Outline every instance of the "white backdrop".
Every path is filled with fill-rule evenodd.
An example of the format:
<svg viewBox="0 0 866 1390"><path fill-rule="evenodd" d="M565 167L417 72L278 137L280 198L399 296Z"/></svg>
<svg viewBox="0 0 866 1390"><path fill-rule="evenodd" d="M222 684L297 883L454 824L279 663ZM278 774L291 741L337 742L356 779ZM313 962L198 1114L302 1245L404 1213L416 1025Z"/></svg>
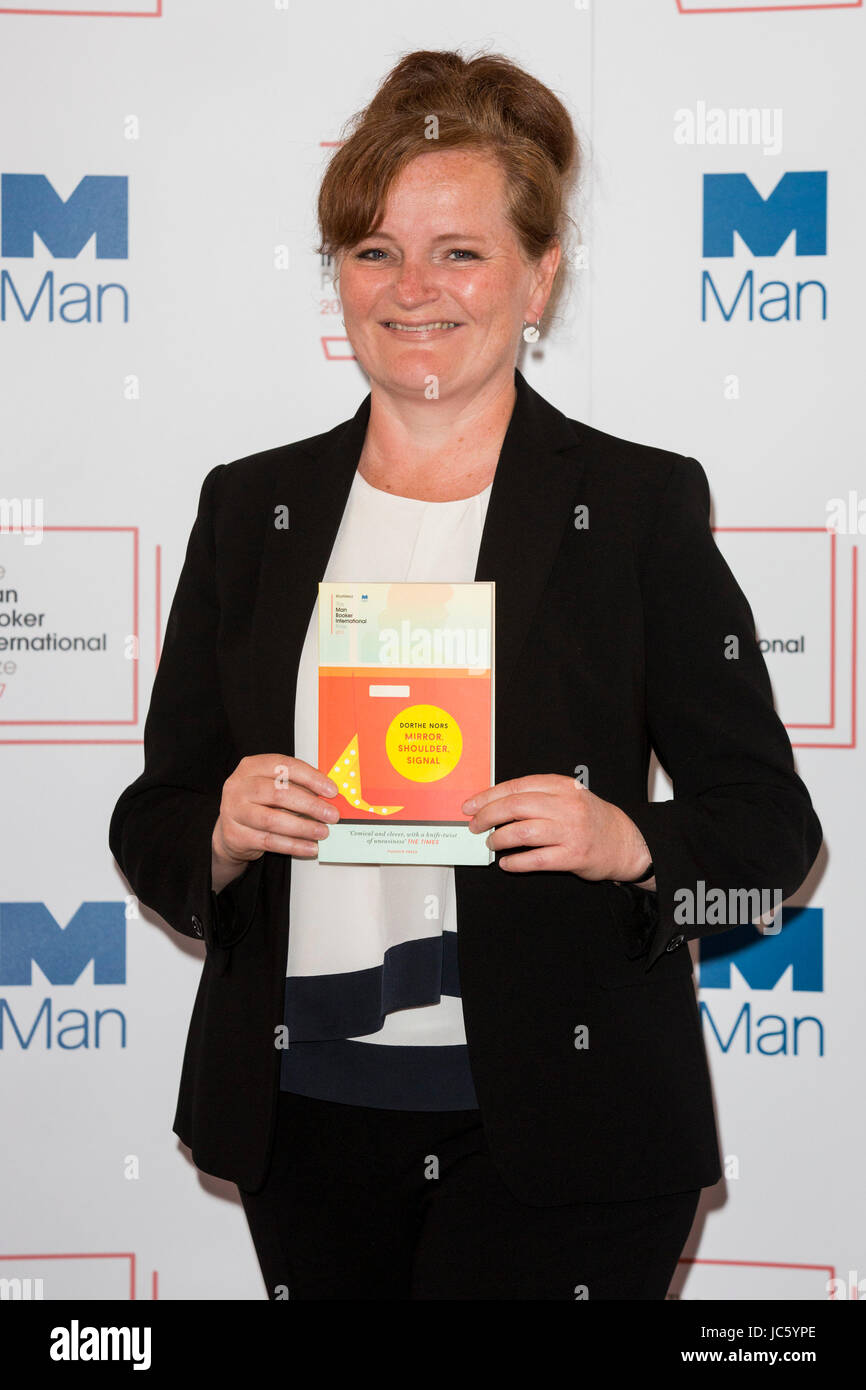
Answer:
<svg viewBox="0 0 866 1390"><path fill-rule="evenodd" d="M522 366L531 383L565 412L613 433L699 457L710 477L718 539L752 603L780 709L826 833L826 848L774 941L753 934L741 954L700 960L701 995L727 1175L705 1198L671 1297L823 1299L866 1277L862 1188L861 980L866 962L860 891L863 760L856 723L856 558L862 465L863 175L864 7L646 0L438 3L311 6L247 0L87 0L91 15L26 13L71 7L18 1L14 14L0 6L2 456L0 538L0 729L4 850L0 886L0 1071L6 1140L0 1153L0 1278L40 1278L44 1298L264 1298L263 1285L234 1188L199 1174L171 1131L182 1051L203 951L133 901L107 847L108 819L119 792L140 771L142 730L160 639L204 475L213 465L326 429L355 412L367 386L342 336L339 307L316 252L315 192L332 144L400 53L419 47L501 50L551 85L571 108L587 160L578 215L584 248L570 297ZM729 255L704 255L717 199ZM728 112L758 111L749 142ZM790 211L766 200L787 173ZM846 521L827 531L831 499L845 499ZM77 222L62 204L80 199Z"/></svg>

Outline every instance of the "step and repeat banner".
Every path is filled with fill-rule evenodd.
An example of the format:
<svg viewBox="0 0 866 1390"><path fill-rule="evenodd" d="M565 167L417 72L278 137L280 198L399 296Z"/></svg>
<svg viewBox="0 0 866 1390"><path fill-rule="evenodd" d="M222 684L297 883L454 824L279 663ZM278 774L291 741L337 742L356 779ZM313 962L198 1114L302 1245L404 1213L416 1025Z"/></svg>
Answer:
<svg viewBox="0 0 866 1390"><path fill-rule="evenodd" d="M344 127L401 53L420 47L502 51L557 90L571 110L584 153L566 295L520 365L531 383L565 412L612 433L698 457L710 478L717 540L750 600L781 713L827 838L808 883L784 909L780 933L740 927L693 948L725 1164L725 1179L707 1191L669 1296L684 1299L845 1299L866 1295L863 1195L862 987L866 958L861 886L863 752L858 717L858 552L866 526L862 371L864 6L681 0L513 0L313 7L290 0L91 0L80 9L41 0L0 8L0 355L0 746L3 827L0 893L0 1079L5 1140L0 1153L0 1293L4 1298L263 1299L264 1289L235 1188L199 1173L171 1131L182 1053L204 948L176 934L131 894L106 844L116 796L142 769L142 730L167 615L204 476L214 465L325 430L352 414L368 388L345 337L329 267L315 251L317 184ZM672 791L656 768L653 796Z"/></svg>

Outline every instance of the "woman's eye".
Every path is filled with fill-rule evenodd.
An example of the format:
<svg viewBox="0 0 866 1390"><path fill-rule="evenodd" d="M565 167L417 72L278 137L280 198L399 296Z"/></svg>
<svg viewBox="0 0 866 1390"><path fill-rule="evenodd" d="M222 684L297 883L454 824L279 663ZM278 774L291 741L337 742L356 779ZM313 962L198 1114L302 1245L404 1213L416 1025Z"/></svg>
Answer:
<svg viewBox="0 0 866 1390"><path fill-rule="evenodd" d="M383 257L387 257L388 252L382 248L365 248L356 254L355 259L365 259L377 262ZM447 253L449 257L456 257L460 260L473 260L478 258L476 252L463 248L455 248Z"/></svg>

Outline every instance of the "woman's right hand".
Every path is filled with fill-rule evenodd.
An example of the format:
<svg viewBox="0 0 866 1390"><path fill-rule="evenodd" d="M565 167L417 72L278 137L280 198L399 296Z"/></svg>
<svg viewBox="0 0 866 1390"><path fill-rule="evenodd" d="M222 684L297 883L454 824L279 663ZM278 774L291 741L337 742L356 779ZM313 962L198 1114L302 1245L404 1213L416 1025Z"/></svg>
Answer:
<svg viewBox="0 0 866 1390"><path fill-rule="evenodd" d="M339 820L339 811L324 798L336 796L338 789L330 779L304 760L284 755L262 754L244 757L223 785L219 817L212 833L212 884L217 893L241 874L248 863L259 858L267 851L313 859L317 854L317 841L328 834L327 823Z"/></svg>

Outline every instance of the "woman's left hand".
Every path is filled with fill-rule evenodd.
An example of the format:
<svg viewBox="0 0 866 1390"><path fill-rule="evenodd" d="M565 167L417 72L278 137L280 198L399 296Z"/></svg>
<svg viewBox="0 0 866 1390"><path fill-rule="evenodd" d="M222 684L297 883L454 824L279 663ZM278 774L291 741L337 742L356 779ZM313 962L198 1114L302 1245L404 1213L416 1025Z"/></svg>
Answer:
<svg viewBox="0 0 866 1390"><path fill-rule="evenodd" d="M464 812L474 812L468 826L477 834L498 826L487 837L488 847L497 851L521 846L521 852L500 858L500 867L515 871L549 870L570 871L588 880L635 879L652 859L645 841L634 821L615 805L600 798L571 778L557 774L543 774L504 781L474 795L462 805Z"/></svg>

